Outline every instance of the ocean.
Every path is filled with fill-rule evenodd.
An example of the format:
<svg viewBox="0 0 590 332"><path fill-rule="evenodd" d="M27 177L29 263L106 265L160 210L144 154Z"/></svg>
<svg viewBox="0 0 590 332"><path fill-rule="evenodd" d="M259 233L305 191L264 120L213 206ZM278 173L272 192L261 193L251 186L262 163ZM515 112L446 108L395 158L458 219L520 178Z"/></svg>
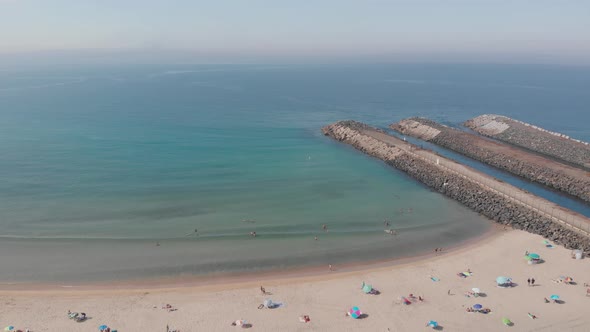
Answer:
<svg viewBox="0 0 590 332"><path fill-rule="evenodd" d="M338 120L353 119L384 128L390 123L412 116L423 116L454 126L476 115L492 113L505 115L590 142L590 68L561 66L396 64L390 65L166 65L89 66L14 68L0 72L0 264L0 283L43 282L69 283L264 271L298 267L361 262L416 255L465 241L489 230L489 220L432 191L398 171L320 134L320 127ZM399 234L394 237L383 233L385 219ZM255 230L257 238L247 235Z"/></svg>

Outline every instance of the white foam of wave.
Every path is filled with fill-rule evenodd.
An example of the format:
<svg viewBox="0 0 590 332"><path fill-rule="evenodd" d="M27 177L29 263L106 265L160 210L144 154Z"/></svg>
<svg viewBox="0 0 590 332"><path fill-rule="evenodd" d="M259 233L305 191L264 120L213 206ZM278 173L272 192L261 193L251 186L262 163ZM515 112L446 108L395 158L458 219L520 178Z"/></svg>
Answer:
<svg viewBox="0 0 590 332"><path fill-rule="evenodd" d="M40 89L54 87L70 85L76 84L80 84L85 82L89 80L86 78L80 78L74 81L62 82L50 83L46 84L34 85L18 87L14 87L0 88L0 91L17 91L35 89Z"/></svg>

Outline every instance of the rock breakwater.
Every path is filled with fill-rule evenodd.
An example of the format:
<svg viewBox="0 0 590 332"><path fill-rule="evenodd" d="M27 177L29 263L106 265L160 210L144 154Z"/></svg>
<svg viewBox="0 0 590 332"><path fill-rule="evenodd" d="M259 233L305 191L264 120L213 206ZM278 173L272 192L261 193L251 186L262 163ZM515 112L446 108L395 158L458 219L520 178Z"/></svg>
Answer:
<svg viewBox="0 0 590 332"><path fill-rule="evenodd" d="M456 200L475 211L484 215L496 222L541 235L550 240L563 245L567 248L584 250L586 253L590 253L590 241L587 236L570 229L531 209L485 187L467 178L461 176L418 157L410 151L420 150L412 145L400 141L398 145L375 138L375 132L379 135L385 135L382 131L354 121L343 121L321 128L324 134L344 143L349 144L370 155L383 160L388 164L402 171L436 191Z"/></svg>
<svg viewBox="0 0 590 332"><path fill-rule="evenodd" d="M528 152L459 130L448 127L425 118L410 118L391 125L390 128L407 135L426 140L474 159L524 178L544 185L576 197L590 203L590 179L586 171ZM436 136L431 134L437 132Z"/></svg>
<svg viewBox="0 0 590 332"><path fill-rule="evenodd" d="M553 132L528 123L523 122L503 116L491 114L485 114L469 120L464 123L465 126L483 135L537 152L584 168L590 171L590 143L568 137L564 134Z"/></svg>

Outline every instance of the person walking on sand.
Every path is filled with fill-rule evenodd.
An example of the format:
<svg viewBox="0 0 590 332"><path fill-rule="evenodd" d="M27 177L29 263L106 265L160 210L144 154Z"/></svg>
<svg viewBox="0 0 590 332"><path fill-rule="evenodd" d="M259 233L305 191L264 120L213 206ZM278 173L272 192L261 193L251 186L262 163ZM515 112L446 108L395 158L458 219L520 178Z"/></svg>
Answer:
<svg viewBox="0 0 590 332"><path fill-rule="evenodd" d="M531 279L529 278L528 277L527 282L528 286L532 285L531 284Z"/></svg>
<svg viewBox="0 0 590 332"><path fill-rule="evenodd" d="M329 266L329 271L333 271L333 267L330 263Z"/></svg>
<svg viewBox="0 0 590 332"><path fill-rule="evenodd" d="M531 286L534 286L535 282L535 279L533 278L531 278Z"/></svg>
<svg viewBox="0 0 590 332"><path fill-rule="evenodd" d="M266 295L267 294L265 288L262 286L260 286L260 289L263 295Z"/></svg>

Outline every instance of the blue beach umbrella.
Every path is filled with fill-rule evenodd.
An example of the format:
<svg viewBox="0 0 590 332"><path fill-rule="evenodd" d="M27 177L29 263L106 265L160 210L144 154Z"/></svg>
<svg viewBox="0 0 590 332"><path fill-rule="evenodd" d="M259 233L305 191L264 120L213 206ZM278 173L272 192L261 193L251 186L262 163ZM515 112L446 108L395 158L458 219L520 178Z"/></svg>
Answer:
<svg viewBox="0 0 590 332"><path fill-rule="evenodd" d="M472 306L474 307L472 308L479 310L483 308L484 307L480 304L476 304Z"/></svg>
<svg viewBox="0 0 590 332"><path fill-rule="evenodd" d="M6 331L13 331L15 329L14 326L8 326L3 330Z"/></svg>
<svg viewBox="0 0 590 332"><path fill-rule="evenodd" d="M558 295L554 295L556 294L552 295L549 297L553 300L557 300L561 297Z"/></svg>
<svg viewBox="0 0 590 332"><path fill-rule="evenodd" d="M99 331L102 331L107 329L109 327L105 325L102 325L98 327Z"/></svg>
<svg viewBox="0 0 590 332"><path fill-rule="evenodd" d="M434 328L438 327L438 323L436 321L430 320L427 324L427 326L433 327Z"/></svg>
<svg viewBox="0 0 590 332"><path fill-rule="evenodd" d="M502 276L498 276L500 277L497 277L496 282L499 284L503 284L507 283L511 281L511 278Z"/></svg>
<svg viewBox="0 0 590 332"><path fill-rule="evenodd" d="M529 253L528 256L529 257L532 259L540 259L540 255L535 253Z"/></svg>

